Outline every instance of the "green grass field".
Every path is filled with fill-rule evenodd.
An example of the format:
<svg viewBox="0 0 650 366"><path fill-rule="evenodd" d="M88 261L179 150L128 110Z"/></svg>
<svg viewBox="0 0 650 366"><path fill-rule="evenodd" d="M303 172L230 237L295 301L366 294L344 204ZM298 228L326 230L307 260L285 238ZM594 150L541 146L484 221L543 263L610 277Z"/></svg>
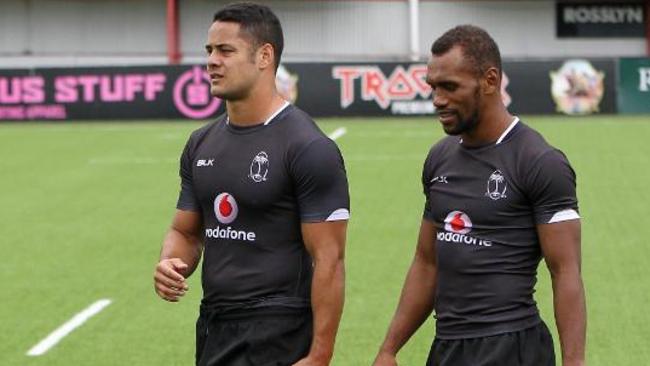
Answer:
<svg viewBox="0 0 650 366"><path fill-rule="evenodd" d="M193 363L194 324L201 293L198 276L191 278L189 295L178 304L165 303L154 294L151 280L162 238L173 214L178 190L177 159L189 133L200 125L192 122L47 124L0 124L0 251L0 272L5 288L0 296L0 365L189 365ZM567 154L577 173L583 232L583 271L588 297L588 365L645 365L650 363L650 314L650 272L645 260L650 256L650 172L650 117L603 116L584 118L523 118ZM327 134L344 125L348 132L337 141L345 157L351 189L352 210L347 249L347 288L346 303L333 366L370 365L392 316L413 251L423 203L419 178L423 160L431 144L443 135L433 118L419 119L324 119L317 121ZM40 357L25 356L29 349L72 316L100 298L113 299L113 303ZM399 355L401 365L423 365L434 333L432 321L428 321ZM536 297L545 319L554 332L558 353L548 273L542 264Z"/></svg>

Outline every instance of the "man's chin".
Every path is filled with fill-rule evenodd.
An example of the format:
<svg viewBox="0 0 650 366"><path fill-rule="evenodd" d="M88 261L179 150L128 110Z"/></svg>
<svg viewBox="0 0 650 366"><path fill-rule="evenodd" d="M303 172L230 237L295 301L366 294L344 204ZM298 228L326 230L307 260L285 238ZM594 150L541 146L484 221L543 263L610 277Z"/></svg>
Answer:
<svg viewBox="0 0 650 366"><path fill-rule="evenodd" d="M219 88L211 88L210 90L210 94L214 97L222 99L224 99L225 93L222 92L224 91L217 89Z"/></svg>
<svg viewBox="0 0 650 366"><path fill-rule="evenodd" d="M460 133L461 132L457 129L457 125L448 125L442 124L443 131L448 135L453 136L459 135Z"/></svg>

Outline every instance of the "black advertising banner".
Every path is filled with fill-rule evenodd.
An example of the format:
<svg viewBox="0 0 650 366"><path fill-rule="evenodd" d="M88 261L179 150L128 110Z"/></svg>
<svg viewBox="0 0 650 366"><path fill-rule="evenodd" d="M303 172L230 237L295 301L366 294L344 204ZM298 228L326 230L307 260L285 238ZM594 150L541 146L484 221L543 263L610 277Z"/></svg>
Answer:
<svg viewBox="0 0 650 366"><path fill-rule="evenodd" d="M314 116L376 116L433 114L434 110L431 100L431 89L425 82L427 70L426 64L394 63L349 63L343 64L327 63L297 63L295 64L285 64L285 69L297 79L298 94L295 104Z"/></svg>
<svg viewBox="0 0 650 366"><path fill-rule="evenodd" d="M20 70L0 70L0 120L72 120L105 119L118 120L141 119L212 119L224 111L225 103L209 94L209 77L199 64L178 66L157 66L98 68L71 68ZM431 88L425 83L427 67L424 63L286 63L279 68L276 81L277 88L285 98L315 117L330 116L398 116L435 114ZM615 60L568 59L547 61L505 61L502 88L503 101L515 114L569 114L616 113Z"/></svg>
<svg viewBox="0 0 650 366"><path fill-rule="evenodd" d="M221 100L211 97L209 93L209 78L203 66L164 66L93 68L61 68L26 70L0 70L0 120L42 120L109 119L176 118L205 119L215 117L223 108Z"/></svg>
<svg viewBox="0 0 650 366"><path fill-rule="evenodd" d="M573 1L571 2L556 2L556 33L558 38L569 37L602 38L634 37L645 38L645 20L647 16L644 1L593 2Z"/></svg>
<svg viewBox="0 0 650 366"><path fill-rule="evenodd" d="M426 63L308 64L290 64L283 65L287 75L292 75L296 90L295 104L314 116L394 116L434 114L431 89L426 83ZM616 113L615 60L568 59L548 61L507 61L503 62L502 98L505 105L516 114L552 114L583 115L595 113Z"/></svg>
<svg viewBox="0 0 650 366"><path fill-rule="evenodd" d="M615 76L616 64L613 59L567 59L565 60L504 62L503 68L507 78L505 89L511 100L509 108L513 113L522 114L549 114L558 113L570 115L586 115L596 113L616 113L616 83Z"/></svg>

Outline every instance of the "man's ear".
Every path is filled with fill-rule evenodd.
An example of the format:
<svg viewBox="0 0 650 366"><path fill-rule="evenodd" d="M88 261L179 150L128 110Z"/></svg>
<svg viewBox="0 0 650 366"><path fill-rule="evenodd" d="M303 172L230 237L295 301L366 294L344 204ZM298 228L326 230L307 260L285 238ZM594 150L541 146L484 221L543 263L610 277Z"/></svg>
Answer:
<svg viewBox="0 0 650 366"><path fill-rule="evenodd" d="M481 80L481 84L484 94L489 95L496 93L500 91L501 74L498 69L494 67L490 67L485 71Z"/></svg>
<svg viewBox="0 0 650 366"><path fill-rule="evenodd" d="M257 57L258 65L260 69L265 69L269 67L274 67L275 63L275 54L274 49L272 45L268 43L266 43L259 48L257 52Z"/></svg>

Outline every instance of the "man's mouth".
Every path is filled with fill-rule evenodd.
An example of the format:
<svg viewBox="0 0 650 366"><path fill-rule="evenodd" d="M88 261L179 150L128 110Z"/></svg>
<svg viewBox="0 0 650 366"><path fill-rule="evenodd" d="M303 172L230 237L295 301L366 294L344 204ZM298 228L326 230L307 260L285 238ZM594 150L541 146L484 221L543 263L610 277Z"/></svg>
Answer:
<svg viewBox="0 0 650 366"><path fill-rule="evenodd" d="M448 124L452 122L456 117L456 113L452 111L448 111L442 110L444 111L439 111L437 112L438 116L440 122L444 124Z"/></svg>

